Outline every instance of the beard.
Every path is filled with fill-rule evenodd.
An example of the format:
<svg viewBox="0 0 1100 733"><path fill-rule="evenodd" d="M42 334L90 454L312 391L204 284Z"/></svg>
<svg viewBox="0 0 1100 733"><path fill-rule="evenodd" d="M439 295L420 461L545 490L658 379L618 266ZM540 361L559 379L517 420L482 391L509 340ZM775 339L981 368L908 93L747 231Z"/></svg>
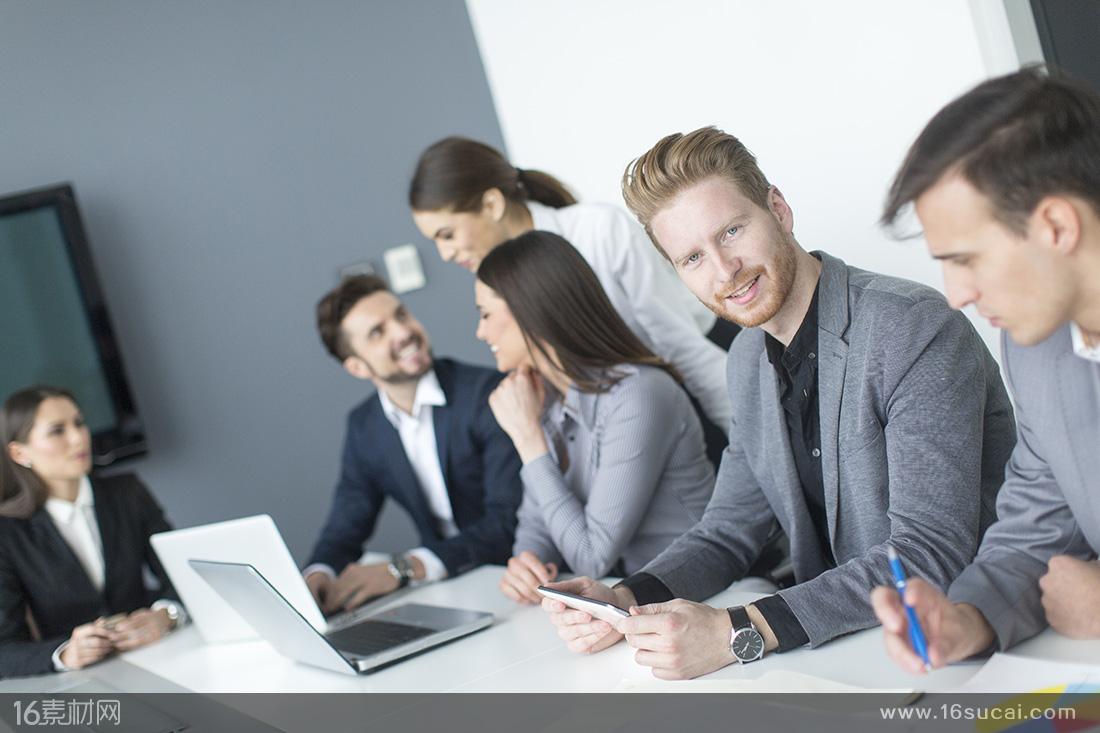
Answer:
<svg viewBox="0 0 1100 733"><path fill-rule="evenodd" d="M730 286L715 294L710 302L703 302L717 317L730 321L743 328L753 328L758 327L774 318L786 300L794 284L797 265L796 247L792 238L776 226L771 248L777 253L775 259L770 265L752 270L738 283ZM765 277L769 286L765 292L758 292L755 301L747 308L732 313L727 306L727 298L753 280L759 277L756 287L761 288Z"/></svg>
<svg viewBox="0 0 1100 733"><path fill-rule="evenodd" d="M428 357L426 365L416 371L415 373L406 371L396 367L388 371L379 370L368 363L374 379L392 385L406 384L418 381L422 377L434 367L434 355L430 349L428 351ZM396 362L396 356L392 357ZM417 342L421 341L418 337Z"/></svg>

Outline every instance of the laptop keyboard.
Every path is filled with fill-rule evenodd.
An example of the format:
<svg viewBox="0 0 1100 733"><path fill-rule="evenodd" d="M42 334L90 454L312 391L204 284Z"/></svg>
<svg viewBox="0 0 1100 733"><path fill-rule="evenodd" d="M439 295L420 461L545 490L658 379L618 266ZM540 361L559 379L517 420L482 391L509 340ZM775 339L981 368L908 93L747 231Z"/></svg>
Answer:
<svg viewBox="0 0 1100 733"><path fill-rule="evenodd" d="M356 625L330 632L326 635L329 641L338 649L343 652L360 656L368 656L435 633L434 629L377 620L369 620Z"/></svg>

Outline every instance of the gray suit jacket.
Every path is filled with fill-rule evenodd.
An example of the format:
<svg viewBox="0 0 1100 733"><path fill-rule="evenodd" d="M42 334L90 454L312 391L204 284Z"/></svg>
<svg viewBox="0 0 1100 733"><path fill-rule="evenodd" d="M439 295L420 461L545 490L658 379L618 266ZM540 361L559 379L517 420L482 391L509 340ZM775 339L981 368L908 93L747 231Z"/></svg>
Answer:
<svg viewBox="0 0 1100 733"><path fill-rule="evenodd" d="M1005 649L1037 633L1046 626L1038 581L1052 555L1065 554L1085 559L1095 556L1100 546L1100 365L1074 355L1068 325L1042 343L1028 349L1014 344L1005 336L1002 341L1006 377L1016 401L1020 437L1009 463L997 505L999 520L989 530L974 561L951 586L949 595L953 601L976 605L995 630L999 647Z"/></svg>
<svg viewBox="0 0 1100 733"><path fill-rule="evenodd" d="M776 519L789 537L797 585L780 592L814 645L876 623L868 598L872 587L891 583L886 553L887 542L896 548L908 572L945 588L975 556L983 532L995 518L995 499L1015 437L1013 413L995 361L966 317L950 309L939 292L915 283L859 270L821 252L823 266L819 286L818 370L822 466L831 547L839 567L827 570L802 493L779 400L779 382L766 354L762 330L743 330L730 349L727 374L733 412L729 445L720 464L714 495L700 523L642 570L659 578L674 595L701 601L743 576L758 554Z"/></svg>

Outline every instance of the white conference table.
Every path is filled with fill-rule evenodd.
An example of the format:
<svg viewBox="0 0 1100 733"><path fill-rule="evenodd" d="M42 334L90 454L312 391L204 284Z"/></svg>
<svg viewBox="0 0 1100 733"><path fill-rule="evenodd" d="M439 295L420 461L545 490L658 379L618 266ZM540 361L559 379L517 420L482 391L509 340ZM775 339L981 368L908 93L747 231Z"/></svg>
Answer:
<svg viewBox="0 0 1100 733"><path fill-rule="evenodd" d="M634 663L632 650L623 643L592 656L569 653L540 608L518 605L504 597L497 587L503 568L486 566L460 577L413 589L390 602L378 604L379 610L399 603L416 602L488 611L495 615L495 623L488 629L366 676L347 675L294 663L261 640L206 645L194 627L183 628L151 646L121 655L120 659L190 691L205 693L296 692L613 692L625 678L648 678L648 671ZM964 663L937 670L924 678L914 678L891 664L883 650L880 630L875 628L844 637L817 648L770 655L752 665L731 665L703 679L755 678L773 670L791 670L863 688L910 688L932 693L956 690L978 670L981 663ZM1100 659L1100 642L1070 641L1049 630L1011 650L1018 655L1094 664ZM751 602L760 594L738 591L736 585L711 599L712 606L730 606ZM112 660L87 671L109 682ZM691 682L670 683L690 690Z"/></svg>

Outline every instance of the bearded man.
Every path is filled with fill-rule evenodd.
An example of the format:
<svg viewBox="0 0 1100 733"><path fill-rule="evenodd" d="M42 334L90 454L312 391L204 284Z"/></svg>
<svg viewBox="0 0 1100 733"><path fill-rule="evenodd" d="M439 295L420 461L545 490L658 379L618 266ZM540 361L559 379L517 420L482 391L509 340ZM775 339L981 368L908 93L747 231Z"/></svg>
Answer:
<svg viewBox="0 0 1100 733"><path fill-rule="evenodd" d="M823 252L806 252L795 238L792 208L738 139L713 127L665 137L628 167L623 180L624 199L687 287L719 316L743 326L728 355L727 379L732 409L729 446L722 457L713 498L700 522L647 566L612 589L584 577L555 587L630 608L632 616L612 626L548 599L542 604L573 651L593 653L624 638L637 650L635 658L660 678L690 678L773 652L814 645L876 624L867 589L891 581L888 548L895 549L908 573L945 588L973 558L984 531L995 520L995 500L1015 438L1013 411L994 359L968 320L931 287L854 268ZM794 584L745 607L716 608L700 603L744 576L777 521L790 539Z"/></svg>

